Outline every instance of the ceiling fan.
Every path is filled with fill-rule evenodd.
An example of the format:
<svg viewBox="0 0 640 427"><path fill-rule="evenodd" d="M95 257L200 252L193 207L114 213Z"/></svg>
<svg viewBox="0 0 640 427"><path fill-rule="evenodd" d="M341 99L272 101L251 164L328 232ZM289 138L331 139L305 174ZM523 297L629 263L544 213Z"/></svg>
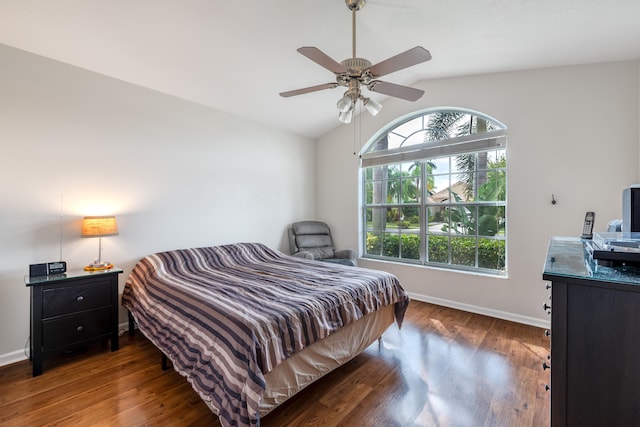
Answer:
<svg viewBox="0 0 640 427"><path fill-rule="evenodd" d="M336 87L343 86L348 88L344 95L337 103L340 121L350 124L353 114L355 105L359 99L370 113L375 116L383 107L373 99L362 96L360 89L364 87L371 91L411 101L416 101L424 94L423 90L377 80L377 78L432 59L429 51L420 46L415 47L385 60L374 65L368 60L356 57L356 12L365 5L365 0L345 0L346 5L352 12L352 57L341 62L337 62L316 47L302 47L296 50L308 58L335 74L336 82L322 84L280 93L281 97L289 97Z"/></svg>

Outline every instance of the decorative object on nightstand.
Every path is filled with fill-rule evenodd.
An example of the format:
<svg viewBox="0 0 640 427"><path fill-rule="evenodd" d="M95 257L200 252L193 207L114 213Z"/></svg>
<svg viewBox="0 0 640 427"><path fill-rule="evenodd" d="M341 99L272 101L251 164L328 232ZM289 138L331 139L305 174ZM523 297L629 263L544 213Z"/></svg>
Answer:
<svg viewBox="0 0 640 427"><path fill-rule="evenodd" d="M101 241L102 237L118 235L118 229L115 216L87 216L83 218L82 225L82 229L81 233L82 237L99 237L99 249L98 258L84 269L88 271L105 270L113 267L112 264L102 261L101 256L102 245Z"/></svg>
<svg viewBox="0 0 640 427"><path fill-rule="evenodd" d="M30 341L30 357L32 361L33 377L43 373L43 360L45 356L77 348L94 341L110 339L111 351L117 351L119 346L118 307L118 275L124 271L113 266L110 270L93 272L71 271L61 274L35 277L25 276L25 283L30 289L31 296Z"/></svg>

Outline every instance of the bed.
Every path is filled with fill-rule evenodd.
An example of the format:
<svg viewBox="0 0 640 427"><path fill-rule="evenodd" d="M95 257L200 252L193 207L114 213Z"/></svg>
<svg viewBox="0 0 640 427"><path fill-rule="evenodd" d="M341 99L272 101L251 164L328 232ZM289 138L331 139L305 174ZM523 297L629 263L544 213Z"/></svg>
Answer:
<svg viewBox="0 0 640 427"><path fill-rule="evenodd" d="M193 388L225 426L259 426L260 418L309 384L350 360L376 340L395 321L400 328L409 299L396 277L386 272L295 258L258 243L240 243L218 246L173 250L146 256L135 265L126 282L121 301L142 332L171 362L174 368L189 381Z"/></svg>

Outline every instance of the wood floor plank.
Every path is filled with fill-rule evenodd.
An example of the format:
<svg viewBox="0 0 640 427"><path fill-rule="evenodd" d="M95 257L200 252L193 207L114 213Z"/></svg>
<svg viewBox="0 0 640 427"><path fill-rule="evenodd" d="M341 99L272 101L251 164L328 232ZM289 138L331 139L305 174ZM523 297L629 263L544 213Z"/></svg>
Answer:
<svg viewBox="0 0 640 427"><path fill-rule="evenodd" d="M311 385L262 419L262 427L283 426L394 426L403 427L526 426L545 427L549 425L549 395L543 386L549 382L549 371L542 371L542 364L549 352L549 342L541 329L412 300L401 331L394 325L386 332L381 346L376 342L355 359ZM162 426L167 425L220 426L219 421L182 376L171 370L160 370L160 352L138 332L134 337L121 336L120 350L112 353L107 346L99 345L74 354L63 355L46 361L44 375L31 377L31 364L26 361L0 368L0 424L10 426L100 425L113 426Z"/></svg>

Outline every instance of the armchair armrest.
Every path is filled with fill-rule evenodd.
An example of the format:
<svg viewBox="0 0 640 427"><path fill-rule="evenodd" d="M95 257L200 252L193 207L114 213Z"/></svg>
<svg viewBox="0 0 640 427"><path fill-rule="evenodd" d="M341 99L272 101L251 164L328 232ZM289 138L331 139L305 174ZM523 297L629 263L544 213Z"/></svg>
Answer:
<svg viewBox="0 0 640 427"><path fill-rule="evenodd" d="M353 249L346 249L342 250L338 250L334 251L334 257L340 259L350 259L355 260L357 255L355 250Z"/></svg>

